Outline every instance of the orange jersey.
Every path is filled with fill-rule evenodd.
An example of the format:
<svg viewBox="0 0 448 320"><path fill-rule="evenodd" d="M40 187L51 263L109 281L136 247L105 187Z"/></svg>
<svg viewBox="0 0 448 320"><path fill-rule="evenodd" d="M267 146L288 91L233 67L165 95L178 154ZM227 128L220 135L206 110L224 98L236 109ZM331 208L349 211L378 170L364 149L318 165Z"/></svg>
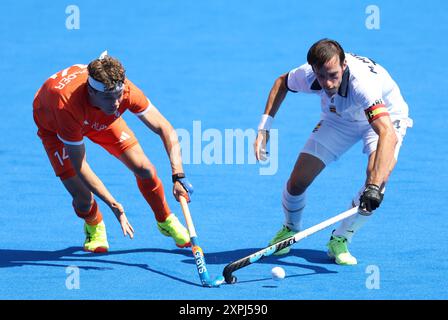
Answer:
<svg viewBox="0 0 448 320"><path fill-rule="evenodd" d="M87 66L78 64L58 72L49 78L37 92L33 104L34 114L35 120L40 130L50 134L57 135L64 143L71 144L81 144L84 136L96 135L107 128L119 118L127 109L136 114L144 113L149 108L149 102L143 92L130 81L126 79L124 83L125 85L122 101L117 111L112 115L108 115L104 113L98 108L94 107L88 100L87 83L87 79L88 75Z"/></svg>

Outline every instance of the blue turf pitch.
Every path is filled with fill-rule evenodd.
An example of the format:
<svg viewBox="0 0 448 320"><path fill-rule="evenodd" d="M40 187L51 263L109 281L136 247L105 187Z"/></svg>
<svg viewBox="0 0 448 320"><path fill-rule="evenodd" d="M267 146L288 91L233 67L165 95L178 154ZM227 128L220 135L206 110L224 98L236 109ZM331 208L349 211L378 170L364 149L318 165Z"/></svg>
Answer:
<svg viewBox="0 0 448 320"><path fill-rule="evenodd" d="M366 29L368 1L318 2L280 1L136 1L124 6L106 6L79 0L75 2L80 10L80 30L66 29L66 1L42 5L41 1L2 2L0 66L2 81L0 165L1 188L0 231L0 299L447 299L447 229L446 208L448 174L446 132L448 114L445 97L448 85L445 61L447 49L446 1L407 2L374 1L380 10L380 30ZM54 175L36 133L31 110L33 95L48 76L72 64L87 63L105 49L124 62L129 78L140 87L175 127L193 132L194 121L201 121L201 131L256 128L270 88L276 77L305 62L306 52L313 42L324 37L336 38L349 51L368 56L385 66L398 83L409 106L414 125L408 132L382 206L355 238L351 250L360 263L353 267L340 267L328 260L324 249L331 229L324 230L295 245L289 256L281 258L269 257L236 273L240 282L217 289L202 289L190 250L176 249L171 240L160 235L153 216L140 194L131 173L98 146L87 143L88 160L94 170L124 207L136 231L135 240L125 239L111 212L100 202L107 226L111 251L103 256L82 252L82 221L73 214L70 198ZM186 164L185 169L196 189L190 208L212 276L220 274L226 264L265 246L282 222L281 191L299 151L318 119L320 107L318 97L289 94L274 122L279 131L279 158L277 174L261 176L257 164L208 164L203 162ZM345 210L364 179L366 158L357 144L337 162L328 167L309 189L304 226L309 227ZM170 168L161 141L129 113L125 117L163 179L170 207L181 217L180 207L170 195ZM270 269L280 265L286 270L287 278L279 283L270 279ZM76 268L79 272L79 289L68 290L67 284ZM370 270L379 271L379 288L369 289Z"/></svg>

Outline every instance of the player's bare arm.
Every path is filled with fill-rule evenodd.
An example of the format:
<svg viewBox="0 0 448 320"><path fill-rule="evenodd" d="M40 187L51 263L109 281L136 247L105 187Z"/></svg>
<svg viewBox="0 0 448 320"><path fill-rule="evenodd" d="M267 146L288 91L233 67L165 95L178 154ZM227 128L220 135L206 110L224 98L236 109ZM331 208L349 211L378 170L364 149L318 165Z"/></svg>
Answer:
<svg viewBox="0 0 448 320"><path fill-rule="evenodd" d="M286 79L289 73L286 73L277 78L269 94L266 104L262 121L260 124L257 137L254 143L254 148L255 156L258 161L262 160L266 160L266 145L269 139L269 124L265 128L266 122L269 122L275 116L281 105L288 91L286 84Z"/></svg>
<svg viewBox="0 0 448 320"><path fill-rule="evenodd" d="M376 153L375 155L373 167L367 179L367 184L373 184L380 186L386 182L395 162L394 155L396 145L398 141L393 125L389 116L384 116L377 119L370 124L379 137Z"/></svg>
<svg viewBox="0 0 448 320"><path fill-rule="evenodd" d="M367 177L365 189L360 198L360 208L370 214L374 210L379 207L383 199L383 195L382 188L387 181L396 161L394 155L398 139L389 116L383 116L370 123L372 127L379 137L376 151L373 158L373 164L369 163L368 177ZM372 161L370 158L369 162Z"/></svg>
<svg viewBox="0 0 448 320"><path fill-rule="evenodd" d="M184 173L182 162L180 145L178 139L177 133L167 119L160 113L156 107L151 104L149 111L140 116L139 117L142 122L155 133L159 135L163 143L169 158L173 175ZM188 193L186 191L184 186L178 181L175 181L173 187L173 193L177 201L179 201L179 196L183 196L189 199Z"/></svg>
<svg viewBox="0 0 448 320"><path fill-rule="evenodd" d="M65 148L74 168L78 175L91 192L93 193L106 203L114 213L120 224L124 235L129 235L133 239L134 230L127 218L121 204L116 201L99 178L96 175L90 167L86 160L85 144L77 145L67 145L66 143Z"/></svg>
<svg viewBox="0 0 448 320"><path fill-rule="evenodd" d="M272 88L269 94L264 113L273 117L274 117L279 109L281 104L286 96L288 90L286 84L286 79L289 73L285 73L276 79Z"/></svg>

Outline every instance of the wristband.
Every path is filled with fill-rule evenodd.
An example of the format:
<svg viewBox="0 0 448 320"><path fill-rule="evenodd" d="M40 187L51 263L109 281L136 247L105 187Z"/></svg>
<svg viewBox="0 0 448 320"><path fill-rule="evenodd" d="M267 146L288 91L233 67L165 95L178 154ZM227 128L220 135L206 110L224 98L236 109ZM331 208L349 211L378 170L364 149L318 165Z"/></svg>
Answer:
<svg viewBox="0 0 448 320"><path fill-rule="evenodd" d="M380 187L378 185L374 184L367 184L365 190L370 189L374 189L376 191L380 191Z"/></svg>
<svg viewBox="0 0 448 320"><path fill-rule="evenodd" d="M185 178L185 174L183 173L175 173L177 174L173 174L172 177L172 182L174 183L179 180L183 178Z"/></svg>
<svg viewBox="0 0 448 320"><path fill-rule="evenodd" d="M272 116L265 114L263 114L261 118L261 120L258 126L258 130L263 130L268 131L270 130L274 119Z"/></svg>
<svg viewBox="0 0 448 320"><path fill-rule="evenodd" d="M183 173L177 173L179 174L174 174L172 178L173 179L173 183L177 182L181 184L184 189L187 193L189 197L190 197L194 190L193 186L192 185L185 176L185 174Z"/></svg>

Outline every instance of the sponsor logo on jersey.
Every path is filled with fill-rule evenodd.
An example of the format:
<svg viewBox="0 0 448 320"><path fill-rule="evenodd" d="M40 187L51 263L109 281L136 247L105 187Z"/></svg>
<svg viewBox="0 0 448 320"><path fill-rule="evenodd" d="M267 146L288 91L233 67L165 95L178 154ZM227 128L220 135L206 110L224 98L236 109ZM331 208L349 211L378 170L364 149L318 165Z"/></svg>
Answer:
<svg viewBox="0 0 448 320"><path fill-rule="evenodd" d="M93 129L97 131L101 131L106 129L107 127L107 125L101 124L97 122L96 122L92 124L91 127Z"/></svg>

